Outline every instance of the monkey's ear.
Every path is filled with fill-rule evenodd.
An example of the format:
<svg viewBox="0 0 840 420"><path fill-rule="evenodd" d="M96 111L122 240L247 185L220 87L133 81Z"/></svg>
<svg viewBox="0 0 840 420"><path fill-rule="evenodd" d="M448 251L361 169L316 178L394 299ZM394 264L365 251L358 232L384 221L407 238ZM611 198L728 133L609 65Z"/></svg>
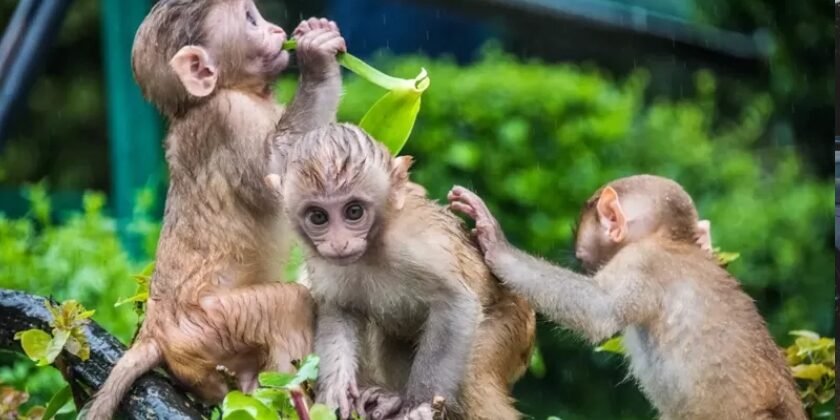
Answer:
<svg viewBox="0 0 840 420"><path fill-rule="evenodd" d="M596 207L600 222L606 231L609 237L612 241L617 243L622 242L626 234L626 217L620 205L618 194L613 188L608 186L603 189L598 199Z"/></svg>
<svg viewBox="0 0 840 420"><path fill-rule="evenodd" d="M210 56L205 49L197 46L185 46L178 51L170 61L170 65L189 94L198 97L204 97L212 93L215 89L218 78L218 74L217 69Z"/></svg>
<svg viewBox="0 0 840 420"><path fill-rule="evenodd" d="M282 190L282 182L281 177L277 174L268 174L264 179L264 181L269 188L276 194L280 195Z"/></svg>
<svg viewBox="0 0 840 420"><path fill-rule="evenodd" d="M712 247L711 228L709 220L699 220L697 224L697 244L705 251L712 252Z"/></svg>
<svg viewBox="0 0 840 420"><path fill-rule="evenodd" d="M410 156L400 156L394 159L394 165L391 171L392 195L392 199L395 207L398 211L403 208L405 202L406 196L410 191L407 187L409 174L409 170L413 163L413 158Z"/></svg>

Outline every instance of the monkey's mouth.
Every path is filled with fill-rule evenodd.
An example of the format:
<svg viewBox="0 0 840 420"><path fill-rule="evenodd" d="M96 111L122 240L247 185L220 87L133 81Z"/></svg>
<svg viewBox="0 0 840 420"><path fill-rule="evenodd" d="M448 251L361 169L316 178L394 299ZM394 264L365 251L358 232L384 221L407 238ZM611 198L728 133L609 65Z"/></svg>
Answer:
<svg viewBox="0 0 840 420"><path fill-rule="evenodd" d="M346 266L352 264L356 262L361 258L364 253L362 250L358 252L346 254L322 255L324 257L334 264L341 266Z"/></svg>

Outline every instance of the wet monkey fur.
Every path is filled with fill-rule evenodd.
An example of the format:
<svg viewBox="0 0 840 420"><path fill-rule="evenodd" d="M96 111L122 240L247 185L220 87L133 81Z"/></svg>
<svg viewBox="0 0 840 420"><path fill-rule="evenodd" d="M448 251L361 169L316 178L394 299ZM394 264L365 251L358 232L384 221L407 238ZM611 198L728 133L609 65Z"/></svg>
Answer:
<svg viewBox="0 0 840 420"><path fill-rule="evenodd" d="M297 55L301 73L298 92L285 109L274 101L272 85L288 63L288 53L280 50L287 34L279 27L264 20L251 0L162 0L156 3L136 33L132 56L133 73L145 97L157 106L170 122L165 144L170 182L146 317L135 342L119 361L87 411L87 419L110 419L133 382L146 371L162 365L184 386L206 402L217 403L226 395L231 378L244 392L253 389L261 370L291 371L293 361L311 352L314 311L309 293L303 286L280 282L281 265L287 256L290 233L277 196L264 187L265 175L279 170L273 149L298 134L335 120L342 78L334 55L346 46L334 22L314 18L301 22L293 34L298 41Z"/></svg>

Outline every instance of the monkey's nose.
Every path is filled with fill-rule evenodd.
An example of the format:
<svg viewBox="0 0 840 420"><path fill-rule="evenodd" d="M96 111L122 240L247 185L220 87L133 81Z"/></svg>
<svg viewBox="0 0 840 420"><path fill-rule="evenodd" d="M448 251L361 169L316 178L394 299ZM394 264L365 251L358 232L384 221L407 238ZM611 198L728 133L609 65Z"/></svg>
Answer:
<svg viewBox="0 0 840 420"><path fill-rule="evenodd" d="M271 25L270 30L270 31L272 34L276 34L285 35L285 32L280 26L276 25Z"/></svg>

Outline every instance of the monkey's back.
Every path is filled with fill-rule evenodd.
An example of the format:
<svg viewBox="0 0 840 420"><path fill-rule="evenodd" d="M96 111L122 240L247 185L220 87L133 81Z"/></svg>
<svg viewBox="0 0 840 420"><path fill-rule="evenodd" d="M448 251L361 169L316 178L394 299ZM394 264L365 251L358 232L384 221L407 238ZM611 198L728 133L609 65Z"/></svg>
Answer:
<svg viewBox="0 0 840 420"><path fill-rule="evenodd" d="M482 303L483 317L474 340L470 364L465 382L469 385L462 390L465 418L479 420L515 419L522 416L514 409L510 388L524 374L534 346L536 322L534 310L524 298L504 287L487 266L477 243L469 234L463 221L448 209L424 197L417 197L418 206L422 206L429 215L438 221L434 225L444 230L452 242L451 249L460 269L460 276L469 288L474 291Z"/></svg>
<svg viewBox="0 0 840 420"><path fill-rule="evenodd" d="M659 255L659 260L670 262L655 267L652 278L668 279L660 286L662 290L661 315L645 325L628 328L625 332L625 344L631 356L631 367L647 395L662 412L663 418L712 419L804 419L804 413L789 370L779 348L772 338L752 299L741 288L737 281L696 247L677 247L664 250L666 255Z"/></svg>

